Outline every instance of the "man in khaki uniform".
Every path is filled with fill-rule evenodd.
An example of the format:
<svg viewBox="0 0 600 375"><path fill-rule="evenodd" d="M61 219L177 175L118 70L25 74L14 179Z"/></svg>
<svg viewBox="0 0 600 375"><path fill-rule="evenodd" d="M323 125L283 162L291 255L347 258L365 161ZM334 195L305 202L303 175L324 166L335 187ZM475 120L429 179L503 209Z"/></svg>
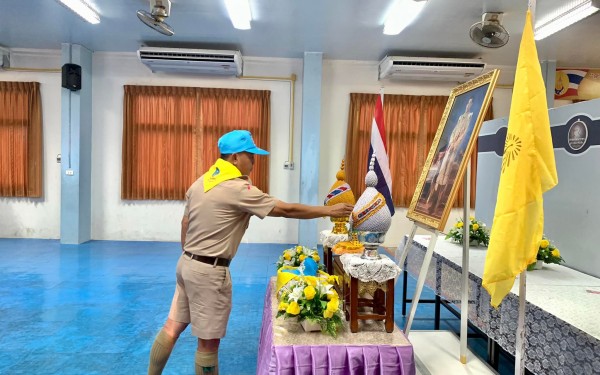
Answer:
<svg viewBox="0 0 600 375"><path fill-rule="evenodd" d="M235 254L249 223L250 217L254 215L262 219L267 216L275 216L302 219L310 219L325 216L340 217L349 216L353 207L345 203L332 206L310 206L282 202L252 186L248 177L253 167L255 155L268 155L267 151L256 147L249 131L235 130L224 135L217 141L221 156L210 169L191 186L186 194L186 204L182 222L181 239L183 251L176 268L177 284L168 318L164 326L157 336L151 350L148 374L161 374L176 341L185 328L191 323L193 335L198 336L198 346L195 359L196 374L218 374L218 349L220 340L225 334L231 308L232 284L228 266Z"/></svg>

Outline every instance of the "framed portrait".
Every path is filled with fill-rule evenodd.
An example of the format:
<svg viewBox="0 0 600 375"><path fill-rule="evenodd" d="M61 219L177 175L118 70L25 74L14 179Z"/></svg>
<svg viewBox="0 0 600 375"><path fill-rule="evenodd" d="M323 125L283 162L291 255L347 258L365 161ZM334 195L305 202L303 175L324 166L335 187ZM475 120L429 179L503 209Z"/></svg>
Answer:
<svg viewBox="0 0 600 375"><path fill-rule="evenodd" d="M459 187L463 182L464 174L486 112L491 101L493 91L499 74L499 70L494 70L456 87L452 90L443 114L408 210L407 217L415 221L437 230L443 230Z"/></svg>

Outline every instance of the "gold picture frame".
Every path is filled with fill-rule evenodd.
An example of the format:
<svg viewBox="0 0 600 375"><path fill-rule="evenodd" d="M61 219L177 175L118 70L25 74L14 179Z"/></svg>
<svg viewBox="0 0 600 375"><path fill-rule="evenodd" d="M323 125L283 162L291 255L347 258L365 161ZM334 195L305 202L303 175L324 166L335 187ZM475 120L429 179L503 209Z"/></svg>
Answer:
<svg viewBox="0 0 600 375"><path fill-rule="evenodd" d="M498 69L489 72L456 87L452 90L443 114L437 131L429 152L407 213L408 218L437 230L443 230L459 187L463 182L463 176L485 115L489 106L499 73Z"/></svg>

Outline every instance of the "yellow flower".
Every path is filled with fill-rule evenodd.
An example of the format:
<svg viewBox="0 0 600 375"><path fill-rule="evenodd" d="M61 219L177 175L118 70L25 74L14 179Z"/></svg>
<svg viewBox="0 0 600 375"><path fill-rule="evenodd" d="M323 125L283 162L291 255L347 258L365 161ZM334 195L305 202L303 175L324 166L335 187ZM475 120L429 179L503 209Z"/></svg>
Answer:
<svg viewBox="0 0 600 375"><path fill-rule="evenodd" d="M475 231L479 229L479 226L476 222L475 224L473 224L472 228L474 229L472 230L476 230Z"/></svg>
<svg viewBox="0 0 600 375"><path fill-rule="evenodd" d="M297 302L293 301L289 304L289 305L286 310L286 313L293 315L298 315L300 312L300 308Z"/></svg>
<svg viewBox="0 0 600 375"><path fill-rule="evenodd" d="M548 247L549 245L549 241L545 239L543 239L540 244L540 247L544 249Z"/></svg>
<svg viewBox="0 0 600 375"><path fill-rule="evenodd" d="M316 261L314 262L319 262L320 260L320 256L318 254L314 254L313 256L312 254L312 258Z"/></svg>
<svg viewBox="0 0 600 375"><path fill-rule="evenodd" d="M300 263L301 262L305 260L307 256L303 254L299 256Z"/></svg>
<svg viewBox="0 0 600 375"><path fill-rule="evenodd" d="M556 247L551 253L553 257L560 257L560 252Z"/></svg>
<svg viewBox="0 0 600 375"><path fill-rule="evenodd" d="M470 216L470 220L472 221L476 219L475 218L474 216Z"/></svg>
<svg viewBox="0 0 600 375"><path fill-rule="evenodd" d="M282 300L279 304L278 309L280 311L284 311L288 308L289 304L283 301Z"/></svg>
<svg viewBox="0 0 600 375"><path fill-rule="evenodd" d="M291 254L289 252L285 251L284 254L284 259L289 261L291 258Z"/></svg>
<svg viewBox="0 0 600 375"><path fill-rule="evenodd" d="M337 311L339 306L339 299L337 298L332 298L327 304L326 310L333 312Z"/></svg>
<svg viewBox="0 0 600 375"><path fill-rule="evenodd" d="M329 277L328 275L327 281L329 284L338 283L339 285L339 277L334 275L330 275Z"/></svg>
<svg viewBox="0 0 600 375"><path fill-rule="evenodd" d="M304 279L307 284L311 286L315 287L317 283L317 280L315 276L305 276Z"/></svg>
<svg viewBox="0 0 600 375"><path fill-rule="evenodd" d="M316 289L315 291L314 287L309 285L310 286L305 287L304 290L304 295L305 295L307 300L312 300L316 294Z"/></svg>
<svg viewBox="0 0 600 375"><path fill-rule="evenodd" d="M303 250L302 247L303 246L297 246L296 248L296 252L299 254L301 254Z"/></svg>
<svg viewBox="0 0 600 375"><path fill-rule="evenodd" d="M455 225L455 227L460 228L464 227L463 226L463 222L457 222Z"/></svg>
<svg viewBox="0 0 600 375"><path fill-rule="evenodd" d="M327 319L332 318L334 313L333 311L325 310L323 313L323 317Z"/></svg>
<svg viewBox="0 0 600 375"><path fill-rule="evenodd" d="M328 299L330 300L334 299L338 299L339 297L337 291L335 289L331 289L331 294L327 294Z"/></svg>

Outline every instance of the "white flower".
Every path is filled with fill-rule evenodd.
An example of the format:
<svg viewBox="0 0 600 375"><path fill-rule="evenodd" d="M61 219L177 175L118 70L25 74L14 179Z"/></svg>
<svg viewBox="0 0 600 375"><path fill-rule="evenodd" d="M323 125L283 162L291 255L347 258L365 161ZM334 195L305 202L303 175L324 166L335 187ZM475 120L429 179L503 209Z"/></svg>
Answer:
<svg viewBox="0 0 600 375"><path fill-rule="evenodd" d="M302 287L296 286L289 295L289 300L292 301L298 302L298 300L302 297L303 291L304 288Z"/></svg>
<svg viewBox="0 0 600 375"><path fill-rule="evenodd" d="M318 290L320 295L333 294L332 290L333 286L334 285L319 282L317 284L317 290Z"/></svg>

